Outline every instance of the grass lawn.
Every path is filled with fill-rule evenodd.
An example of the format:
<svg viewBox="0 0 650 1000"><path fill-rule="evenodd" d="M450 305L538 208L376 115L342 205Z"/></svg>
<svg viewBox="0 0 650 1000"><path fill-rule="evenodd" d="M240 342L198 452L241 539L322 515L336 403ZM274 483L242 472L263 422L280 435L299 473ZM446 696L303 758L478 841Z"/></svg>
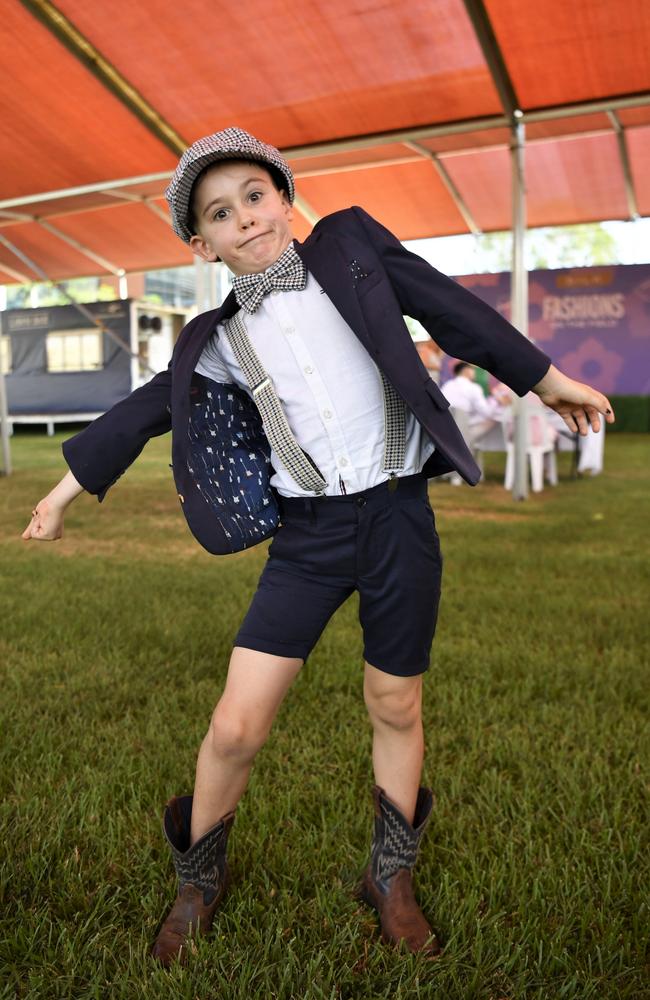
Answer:
<svg viewBox="0 0 650 1000"><path fill-rule="evenodd" d="M53 545L20 542L30 509L64 471L60 440L23 432L13 439L14 476L0 481L3 853L0 997L208 1000L345 1000L390 998L639 1000L650 996L647 944L650 927L647 776L648 752L648 492L650 481L648 436L622 434L608 438L605 474L591 480L570 480L567 456L561 456L561 485L518 505L502 489L503 456L488 456L486 483L475 489L430 484L445 556L445 587L433 660L425 685L426 777L438 800L417 869L420 899L447 946L444 958L432 964L378 945L375 916L350 895L365 861L371 834L370 734L362 699L361 641L353 598L336 615L287 698L268 744L259 756L230 841L234 883L212 937L201 942L188 968L165 971L152 965L147 952L176 889L160 828L161 807L170 795L191 790L196 752L223 683L231 642L263 564L266 546L219 560L201 550L184 525L167 465L169 439L154 441L102 505L84 494L68 513L65 539Z"/></svg>

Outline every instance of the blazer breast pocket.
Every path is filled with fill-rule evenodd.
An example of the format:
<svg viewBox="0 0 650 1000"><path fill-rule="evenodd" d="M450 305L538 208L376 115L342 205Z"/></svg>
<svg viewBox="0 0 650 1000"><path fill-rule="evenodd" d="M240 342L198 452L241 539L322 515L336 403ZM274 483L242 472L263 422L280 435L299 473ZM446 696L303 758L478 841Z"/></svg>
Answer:
<svg viewBox="0 0 650 1000"><path fill-rule="evenodd" d="M358 280L355 284L355 289L359 299L363 299L370 292L378 286L382 281L382 275L378 272L372 272L367 274L363 279Z"/></svg>
<svg viewBox="0 0 650 1000"><path fill-rule="evenodd" d="M370 265L366 265L362 260L355 258L349 261L349 272L352 284L359 297L363 297L367 292L371 290L381 281L382 277L381 272L373 269Z"/></svg>

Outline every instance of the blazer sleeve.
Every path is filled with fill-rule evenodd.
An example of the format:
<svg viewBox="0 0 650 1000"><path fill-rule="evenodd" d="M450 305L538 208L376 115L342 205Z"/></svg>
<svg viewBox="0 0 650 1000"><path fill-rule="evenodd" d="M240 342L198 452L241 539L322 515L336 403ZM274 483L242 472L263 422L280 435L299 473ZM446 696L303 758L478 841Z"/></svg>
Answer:
<svg viewBox="0 0 650 1000"><path fill-rule="evenodd" d="M352 210L366 237L371 242L385 270L403 313L418 320L446 354L483 367L522 397L544 377L552 360L537 348L496 311L455 281L438 271L420 257L406 249L393 234L361 208L355 206Z"/></svg>
<svg viewBox="0 0 650 1000"><path fill-rule="evenodd" d="M171 428L171 368L167 368L115 405L81 432L63 443L64 457L76 479L87 492L97 495L100 503L110 488L138 456L150 438L168 432Z"/></svg>

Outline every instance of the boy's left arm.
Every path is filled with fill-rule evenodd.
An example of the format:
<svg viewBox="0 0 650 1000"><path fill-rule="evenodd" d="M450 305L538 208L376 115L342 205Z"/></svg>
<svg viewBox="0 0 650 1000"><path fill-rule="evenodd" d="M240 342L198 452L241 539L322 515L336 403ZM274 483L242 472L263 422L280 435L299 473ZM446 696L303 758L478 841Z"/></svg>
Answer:
<svg viewBox="0 0 650 1000"><path fill-rule="evenodd" d="M407 250L393 234L356 205L352 210L386 271L403 313L417 319L446 353L486 369L521 396L533 390L543 402L561 415L570 430L586 434L588 425L597 431L600 427L599 414L603 414L609 423L615 421L611 406L603 394L562 374L550 363L550 358L536 347L497 312L454 280L438 271L420 257Z"/></svg>

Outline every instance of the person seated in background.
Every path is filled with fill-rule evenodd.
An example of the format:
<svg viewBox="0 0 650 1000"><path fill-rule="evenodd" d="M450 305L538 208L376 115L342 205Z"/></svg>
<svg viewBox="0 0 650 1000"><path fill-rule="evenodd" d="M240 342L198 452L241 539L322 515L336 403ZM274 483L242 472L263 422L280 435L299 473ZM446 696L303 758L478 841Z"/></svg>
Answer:
<svg viewBox="0 0 650 1000"><path fill-rule="evenodd" d="M510 391L501 386L486 398L480 386L475 383L475 371L473 365L460 361L453 366L454 376L442 385L441 390L453 409L460 410L468 415L470 444L474 444L496 424L504 407L510 405Z"/></svg>
<svg viewBox="0 0 650 1000"><path fill-rule="evenodd" d="M474 382L482 391L484 396L487 397L490 395L490 376L487 370L478 366L474 366Z"/></svg>
<svg viewBox="0 0 650 1000"><path fill-rule="evenodd" d="M443 350L431 339L423 341L419 341L415 343L416 349L421 360L434 383L438 385L440 381L440 374L443 355Z"/></svg>

